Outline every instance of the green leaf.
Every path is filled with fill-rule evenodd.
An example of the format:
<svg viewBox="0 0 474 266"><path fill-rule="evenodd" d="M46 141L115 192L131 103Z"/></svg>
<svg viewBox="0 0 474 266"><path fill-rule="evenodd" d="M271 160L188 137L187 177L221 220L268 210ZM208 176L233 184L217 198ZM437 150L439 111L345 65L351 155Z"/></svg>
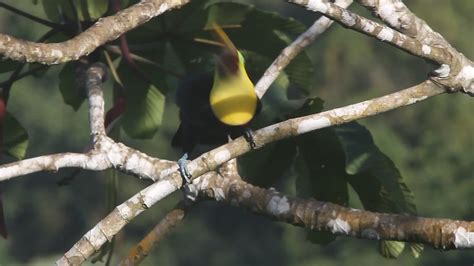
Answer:
<svg viewBox="0 0 474 266"><path fill-rule="evenodd" d="M375 144L369 131L360 124L354 122L335 127L335 131L343 147L346 158L346 164L345 166L347 173L352 175L347 179L358 195L365 209L375 211L389 213L403 213L416 214L416 207L414 203L414 198L412 193L404 182L401 174L389 157L382 153ZM389 241L381 241L379 251L383 257L394 258L398 257L405 247L405 242Z"/></svg>
<svg viewBox="0 0 474 266"><path fill-rule="evenodd" d="M347 175L344 170L344 154L336 136L331 129L324 129L316 132L312 132L299 137L297 140L298 152L296 159L295 170L297 174L296 185L297 196L312 197L318 200L331 202L346 206L348 203Z"/></svg>
<svg viewBox="0 0 474 266"><path fill-rule="evenodd" d="M405 243L404 242L394 241L380 241L380 254L386 258L390 258L394 259L399 257L399 256L403 251L405 247Z"/></svg>
<svg viewBox="0 0 474 266"><path fill-rule="evenodd" d="M108 0L75 0L71 1L67 0L42 0L41 2L44 10L49 20L56 22L62 22L63 18L66 18L73 21L76 16L74 13L74 9L77 10L77 15L80 21L92 21L97 19L103 16L108 9ZM74 7L70 4L74 4Z"/></svg>
<svg viewBox="0 0 474 266"><path fill-rule="evenodd" d="M423 244L415 243L409 243L409 247L412 255L413 255L414 258L419 258L424 249L424 245Z"/></svg>
<svg viewBox="0 0 474 266"><path fill-rule="evenodd" d="M118 69L118 72L126 90L126 106L125 111L121 120L121 125L129 137L133 138L144 139L153 137L162 122L165 102L165 97L155 85L150 84L134 73L128 67L124 62L121 62Z"/></svg>
<svg viewBox="0 0 474 266"><path fill-rule="evenodd" d="M397 213L405 213L416 214L416 207L414 203L414 198L412 193L404 182L401 174L389 157L382 153L374 143L370 132L360 124L354 122L335 127L335 131L343 147L346 158L346 172L354 176L349 179L350 184L354 187L365 207L370 210Z"/></svg>
<svg viewBox="0 0 474 266"><path fill-rule="evenodd" d="M108 8L109 0L89 0L85 1L81 0L81 4L82 3L87 5L88 17L93 20L95 20L101 17L107 12Z"/></svg>
<svg viewBox="0 0 474 266"><path fill-rule="evenodd" d="M13 115L7 112L5 118L3 131L4 143L4 148L7 153L13 157L19 160L23 159L25 157L26 151L28 147L28 134L25 129Z"/></svg>
<svg viewBox="0 0 474 266"><path fill-rule="evenodd" d="M59 88L63 99L66 104L70 105L76 112L83 102L86 97L84 89L80 87L77 82L78 78L78 74L82 71L79 71L80 63L74 62L68 62L59 73Z"/></svg>

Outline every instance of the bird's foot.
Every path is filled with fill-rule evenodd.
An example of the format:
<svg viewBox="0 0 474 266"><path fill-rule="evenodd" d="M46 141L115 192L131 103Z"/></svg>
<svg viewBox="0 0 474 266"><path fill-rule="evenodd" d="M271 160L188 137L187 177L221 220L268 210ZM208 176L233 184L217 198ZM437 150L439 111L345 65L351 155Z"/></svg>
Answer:
<svg viewBox="0 0 474 266"><path fill-rule="evenodd" d="M244 137L249 144L251 149L256 149L256 144L254 140L253 134L251 130L247 128L244 133Z"/></svg>
<svg viewBox="0 0 474 266"><path fill-rule="evenodd" d="M188 162L188 153L185 153L178 161L179 171L183 179L183 183L185 184L189 184L190 182L191 177L192 177L188 170L187 166Z"/></svg>
<svg viewBox="0 0 474 266"><path fill-rule="evenodd" d="M186 152L178 161L179 171L181 176L183 180L183 184L182 189L184 196L186 200L192 202L196 201L198 195L198 191L195 185L191 184L191 177L192 177L187 167L188 161L188 155Z"/></svg>

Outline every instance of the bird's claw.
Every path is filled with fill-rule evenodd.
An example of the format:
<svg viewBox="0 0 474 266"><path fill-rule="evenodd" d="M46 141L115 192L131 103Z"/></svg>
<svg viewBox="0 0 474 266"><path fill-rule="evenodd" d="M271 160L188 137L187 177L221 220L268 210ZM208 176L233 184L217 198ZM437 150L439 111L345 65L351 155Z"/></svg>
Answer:
<svg viewBox="0 0 474 266"><path fill-rule="evenodd" d="M244 137L249 144L252 150L255 149L256 149L256 143L255 143L253 135L251 130L250 129L246 129L244 133Z"/></svg>
<svg viewBox="0 0 474 266"><path fill-rule="evenodd" d="M188 162L188 155L186 152L178 161L179 170L180 174L183 179L183 181L185 184L189 184L192 176L191 175L188 170L187 166Z"/></svg>

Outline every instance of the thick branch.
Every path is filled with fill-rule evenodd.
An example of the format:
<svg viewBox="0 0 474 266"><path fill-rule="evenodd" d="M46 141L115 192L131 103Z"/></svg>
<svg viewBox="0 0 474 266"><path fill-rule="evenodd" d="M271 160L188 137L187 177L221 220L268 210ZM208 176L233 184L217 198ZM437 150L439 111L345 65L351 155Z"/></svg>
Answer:
<svg viewBox="0 0 474 266"><path fill-rule="evenodd" d="M365 18L325 0L289 0L289 2L300 5L310 10L324 14L344 26L380 40L388 43L409 53L438 63L439 64L450 64L452 55L445 49L428 46L429 50L420 42L416 40L390 28Z"/></svg>
<svg viewBox="0 0 474 266"><path fill-rule="evenodd" d="M0 34L0 56L16 61L29 62L36 62L46 64L56 64L74 60L91 53L98 47L108 42L116 39L122 34L144 23L170 9L179 7L190 1L188 0L144 0L112 16L101 19L88 29L72 39L61 43L50 43L50 44L30 42L18 39L8 35Z"/></svg>
<svg viewBox="0 0 474 266"><path fill-rule="evenodd" d="M436 75L431 79L436 82L443 85L447 91L456 91L460 90L474 97L474 63L462 54L458 52L450 46L440 46L441 41L437 43L424 42L418 38L413 38L390 28L355 14L326 0L289 0L289 2L297 4L313 11L318 12L336 21L346 27L388 43L398 48L416 56L430 60L443 66L440 71L432 73ZM425 29L427 33L430 30L432 39L440 40L432 30ZM390 23L399 26L393 21L394 17L387 17L392 22ZM379 3L384 3L391 0L379 0ZM369 2L375 5L374 1L361 1L364 3Z"/></svg>
<svg viewBox="0 0 474 266"><path fill-rule="evenodd" d="M439 249L455 249L474 248L474 222L419 217L406 215L377 213L344 207L331 203L322 202L311 199L301 199L284 195L272 189L263 189L247 183L239 179L222 178L217 175L200 177L193 183L198 187L201 196L228 203L234 206L241 207L272 219L317 231L328 231L334 234L376 240L392 240L423 243Z"/></svg>
<svg viewBox="0 0 474 266"><path fill-rule="evenodd" d="M307 30L281 52L279 56L275 59L269 68L265 72L262 77L254 87L259 98L261 99L270 86L276 79L282 70L305 48L324 32L333 24L332 20L325 17L321 17ZM349 6L354 1L350 0L336 0L335 4L345 8Z"/></svg>
<svg viewBox="0 0 474 266"><path fill-rule="evenodd" d="M446 48L451 46L443 36L433 30L425 21L418 17L412 12L408 8L401 0L355 0L359 3L370 10L374 15L382 20L391 27L425 44L433 46Z"/></svg>
<svg viewBox="0 0 474 266"><path fill-rule="evenodd" d="M433 80L442 84L452 91L460 90L474 97L474 63L450 45L448 41L440 34L432 29L425 21L418 17L412 12L408 8L401 0L356 0L361 4L373 12L373 14L383 20L386 24L415 39L424 44L422 48L426 53L432 50L430 47L438 47L446 50L453 56L448 65L443 66L442 72L435 72Z"/></svg>

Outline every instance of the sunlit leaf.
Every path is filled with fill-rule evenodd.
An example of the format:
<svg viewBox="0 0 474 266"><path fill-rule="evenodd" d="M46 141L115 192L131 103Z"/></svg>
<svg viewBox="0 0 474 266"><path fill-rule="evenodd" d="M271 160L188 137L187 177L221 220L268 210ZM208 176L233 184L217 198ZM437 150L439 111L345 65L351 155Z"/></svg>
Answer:
<svg viewBox="0 0 474 266"><path fill-rule="evenodd" d="M412 255L414 258L419 258L424 249L424 245L423 244L415 243L409 243L409 247Z"/></svg>
<svg viewBox="0 0 474 266"><path fill-rule="evenodd" d="M399 256L403 251L405 247L405 243L404 242L394 241L380 241L380 251L381 255L387 258L391 258L394 259L399 257Z"/></svg>
<svg viewBox="0 0 474 266"><path fill-rule="evenodd" d="M87 9L89 17L94 20L99 18L103 16L106 11L108 10L108 6L109 0L89 0L85 1L81 0L82 3L87 5Z"/></svg>
<svg viewBox="0 0 474 266"><path fill-rule="evenodd" d="M150 84L138 75L132 72L124 62L122 62L119 67L118 72L125 88L126 96L125 111L121 120L122 127L130 138L138 138L143 139L153 137L162 122L165 102L165 97L155 85Z"/></svg>

